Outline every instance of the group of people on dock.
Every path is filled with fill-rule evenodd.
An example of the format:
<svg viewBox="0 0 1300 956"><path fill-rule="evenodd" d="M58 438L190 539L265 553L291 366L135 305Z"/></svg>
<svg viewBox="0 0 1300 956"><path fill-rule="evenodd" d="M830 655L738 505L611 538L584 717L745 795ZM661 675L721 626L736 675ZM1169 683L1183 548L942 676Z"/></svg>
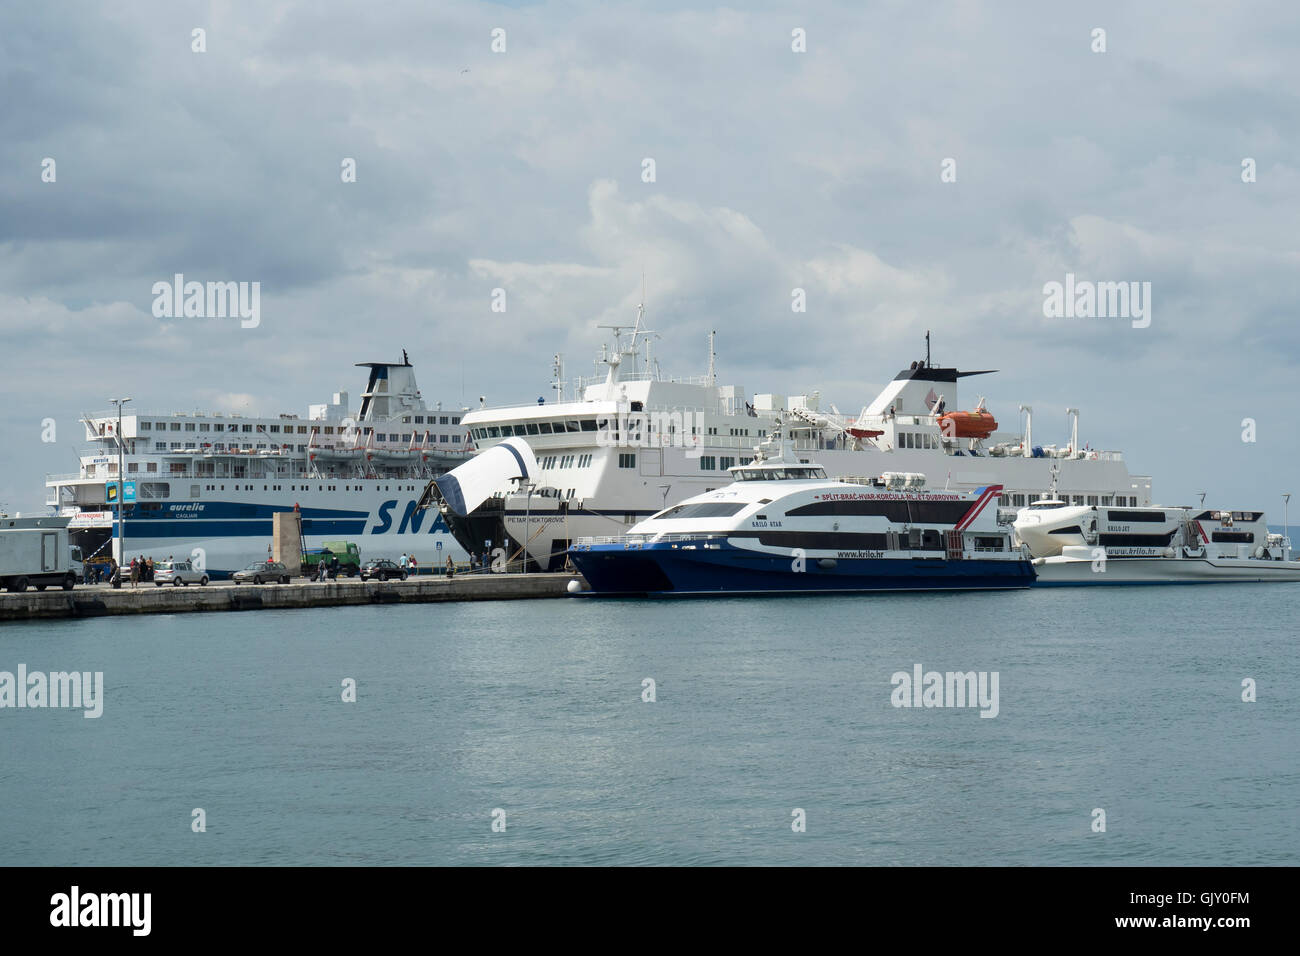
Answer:
<svg viewBox="0 0 1300 956"><path fill-rule="evenodd" d="M138 555L132 558L128 567L124 570L118 563L115 557L109 557L106 563L102 561L86 561L83 565L83 584L88 585L103 583L109 583L119 588L125 577L133 589L141 583L153 582L155 573L155 559L151 556ZM168 561L174 560L169 556Z"/></svg>

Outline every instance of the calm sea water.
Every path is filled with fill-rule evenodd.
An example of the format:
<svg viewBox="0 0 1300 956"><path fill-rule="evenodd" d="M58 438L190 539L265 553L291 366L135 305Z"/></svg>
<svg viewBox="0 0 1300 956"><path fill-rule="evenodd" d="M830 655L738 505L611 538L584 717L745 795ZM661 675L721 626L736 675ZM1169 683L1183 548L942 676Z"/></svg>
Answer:
<svg viewBox="0 0 1300 956"><path fill-rule="evenodd" d="M101 719L85 720L78 711L0 709L0 864L1294 864L1300 861L1300 666L1296 655L1297 585L1042 590L987 594L648 601L565 600L254 612L0 625L0 670L103 670L107 699ZM998 671L1000 714L989 720L973 709L903 709L890 706L892 673L924 669ZM1241 702L1241 681L1257 680L1258 703ZM342 679L357 680L357 703L341 701ZM191 832L191 810L206 811L207 832ZM1107 832L1092 833L1093 808L1105 809ZM794 807L806 811L807 832L791 831ZM644 678L656 680L657 702L641 701ZM505 810L506 832L491 831L493 809Z"/></svg>

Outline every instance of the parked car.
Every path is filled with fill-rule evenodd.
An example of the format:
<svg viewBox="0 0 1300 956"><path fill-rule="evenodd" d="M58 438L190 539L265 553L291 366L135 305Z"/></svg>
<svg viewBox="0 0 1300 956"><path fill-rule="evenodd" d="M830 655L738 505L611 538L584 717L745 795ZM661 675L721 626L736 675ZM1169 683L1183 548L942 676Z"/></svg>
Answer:
<svg viewBox="0 0 1300 956"><path fill-rule="evenodd" d="M278 582L282 584L290 584L290 578L287 568L283 563L271 561L258 561L233 574L233 580L236 585L249 582L258 585L268 582Z"/></svg>
<svg viewBox="0 0 1300 956"><path fill-rule="evenodd" d="M208 585L209 578L205 573L194 568L191 561L169 561L155 562L153 578L155 585L159 587L169 583L175 586L180 586L196 583L202 586Z"/></svg>
<svg viewBox="0 0 1300 956"><path fill-rule="evenodd" d="M397 578L403 580L407 579L407 570L401 567L394 561L387 559L374 559L367 562L361 567L360 576L363 581L374 579L386 581L392 578Z"/></svg>

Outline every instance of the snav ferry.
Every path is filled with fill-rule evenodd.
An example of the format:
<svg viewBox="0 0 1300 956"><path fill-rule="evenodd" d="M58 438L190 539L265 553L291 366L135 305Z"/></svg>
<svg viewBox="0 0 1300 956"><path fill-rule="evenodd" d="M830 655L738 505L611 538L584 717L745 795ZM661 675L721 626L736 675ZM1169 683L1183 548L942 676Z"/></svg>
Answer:
<svg viewBox="0 0 1300 956"><path fill-rule="evenodd" d="M143 412L126 407L120 419L116 410L85 416L85 438L90 448L81 454L79 473L47 476L47 504L58 515L69 517L69 533L86 557L111 554L121 561L136 555L199 561L211 579L221 579L267 555L275 512L300 510L306 548L320 548L328 541L353 541L365 558L415 554L418 563L443 565L448 554L461 561L466 557L440 516L414 507L428 480L466 461L473 452L461 423L465 410L425 402L410 361L404 350L401 362L358 362L369 375L358 406L353 406L346 391L334 393L332 401L309 406L307 415L250 416L233 412ZM119 477L126 532L124 553L116 520Z"/></svg>
<svg viewBox="0 0 1300 956"><path fill-rule="evenodd" d="M996 484L967 493L926 490L923 474L886 473L878 478L829 479L821 465L804 462L788 450L776 459L755 458L751 463L730 468L731 485L684 500L635 525L627 535L580 539L568 553L595 593L675 595L768 592L848 592L1027 588L1034 582L1034 569L1006 526L999 523L997 500L1003 489Z"/></svg>
<svg viewBox="0 0 1300 956"><path fill-rule="evenodd" d="M1185 507L1078 507L1058 498L1037 501L1019 513L1013 525L1019 541L1031 552L1039 586L1300 581L1300 562L1294 561L1289 537L1269 531L1264 512L1192 509Z"/></svg>

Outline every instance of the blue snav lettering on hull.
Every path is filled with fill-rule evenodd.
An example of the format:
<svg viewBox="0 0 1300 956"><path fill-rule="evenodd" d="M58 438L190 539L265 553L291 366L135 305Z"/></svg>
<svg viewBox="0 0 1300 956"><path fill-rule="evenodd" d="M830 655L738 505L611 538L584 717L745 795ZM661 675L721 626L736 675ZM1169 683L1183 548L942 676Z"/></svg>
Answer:
<svg viewBox="0 0 1300 956"><path fill-rule="evenodd" d="M427 510L417 510L415 500L410 500L406 506L396 529L395 534L421 533L426 520L431 514L432 518L426 533L450 533L445 521L440 513ZM370 529L369 534L376 535L388 533L393 527L393 518L391 512L398 506L398 501L394 499L385 502L379 506L374 519L374 526Z"/></svg>
<svg viewBox="0 0 1300 956"><path fill-rule="evenodd" d="M407 505L402 517L398 530L399 534L405 533L409 525L412 533L418 533L425 519L426 511L422 510L417 511L416 506L417 502L411 501Z"/></svg>
<svg viewBox="0 0 1300 956"><path fill-rule="evenodd" d="M377 512L379 524L371 529L371 534L384 534L391 528L392 522L389 512L396 506L397 502L394 498L381 504Z"/></svg>

